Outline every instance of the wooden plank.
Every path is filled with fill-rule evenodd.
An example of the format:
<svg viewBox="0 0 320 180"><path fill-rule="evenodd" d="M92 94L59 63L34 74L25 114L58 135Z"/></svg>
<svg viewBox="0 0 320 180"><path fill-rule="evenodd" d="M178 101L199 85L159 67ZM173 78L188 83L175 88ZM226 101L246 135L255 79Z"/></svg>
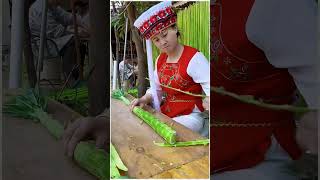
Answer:
<svg viewBox="0 0 320 180"><path fill-rule="evenodd" d="M148 178L196 160L208 156L209 152L209 146L180 147L171 148L165 147L160 147L153 144L153 141L160 142L165 142L162 138L155 133L153 129L144 123L129 110L129 107L119 100L111 99L111 140L119 153L123 161L129 169L128 175L133 178ZM160 113L153 112L154 115L174 128L177 133L177 141L185 141L203 138L200 135L186 128L180 124L175 122L168 117Z"/></svg>
<svg viewBox="0 0 320 180"><path fill-rule="evenodd" d="M202 157L202 158L189 163L169 170L162 173L156 175L151 178L157 179L159 178L162 179L189 179L196 178L207 179L209 176L209 165L208 156L207 156Z"/></svg>

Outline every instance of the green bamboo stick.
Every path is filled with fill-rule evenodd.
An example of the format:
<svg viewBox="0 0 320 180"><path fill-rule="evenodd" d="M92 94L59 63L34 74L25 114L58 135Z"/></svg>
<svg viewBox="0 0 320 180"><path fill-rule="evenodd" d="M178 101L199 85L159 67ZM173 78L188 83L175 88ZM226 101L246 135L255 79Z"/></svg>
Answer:
<svg viewBox="0 0 320 180"><path fill-rule="evenodd" d="M201 94L196 94L186 91L185 91L175 88L162 84L160 84L160 86L165 87L169 89L175 90L176 91L181 92L188 95L197 97L201 97L204 98L208 96ZM146 79L150 81L149 78L146 78Z"/></svg>
<svg viewBox="0 0 320 180"><path fill-rule="evenodd" d="M204 146L209 144L210 140L208 139L204 139L202 140L187 141L185 142L177 142L174 144L162 143L158 143L154 142L154 144L162 147L180 147L193 146L204 145Z"/></svg>
<svg viewBox="0 0 320 180"><path fill-rule="evenodd" d="M223 87L211 87L211 90L216 93L223 95L229 96L238 100L242 102L255 105L261 107L274 110L283 110L298 113L306 113L312 111L316 111L316 109L312 109L305 107L298 107L286 104L287 105L280 105L265 103L262 101L255 100L255 98L251 95L238 95L234 93L226 91Z"/></svg>

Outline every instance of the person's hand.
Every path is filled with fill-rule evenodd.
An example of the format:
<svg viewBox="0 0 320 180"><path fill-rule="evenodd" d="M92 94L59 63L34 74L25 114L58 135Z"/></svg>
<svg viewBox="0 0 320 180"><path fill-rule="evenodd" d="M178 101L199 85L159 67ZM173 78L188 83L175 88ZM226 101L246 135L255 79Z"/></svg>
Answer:
<svg viewBox="0 0 320 180"><path fill-rule="evenodd" d="M137 66L134 66L134 74L138 75L138 73L139 71Z"/></svg>
<svg viewBox="0 0 320 180"><path fill-rule="evenodd" d="M203 100L203 104L202 104L205 110L209 110L210 106L210 100L208 96L204 99Z"/></svg>
<svg viewBox="0 0 320 180"><path fill-rule="evenodd" d="M297 133L296 135L297 141L301 148L306 152L308 152L312 154L318 154L318 131L317 116L317 112L313 111L314 112L309 112L304 115L299 121L299 123L297 127Z"/></svg>
<svg viewBox="0 0 320 180"><path fill-rule="evenodd" d="M135 99L131 102L130 106L130 110L133 111L134 107L139 106L142 108L148 103L144 102L142 98L137 98L139 99Z"/></svg>
<svg viewBox="0 0 320 180"><path fill-rule="evenodd" d="M72 157L73 157L73 153L77 144L82 140L91 138L95 139L97 148L104 149L108 151L107 146L109 142L109 129L107 125L107 117L84 117L86 118L82 118L78 119L67 128L64 133L63 137L64 149L67 156Z"/></svg>
<svg viewBox="0 0 320 180"><path fill-rule="evenodd" d="M87 31L88 30L79 25L78 28L78 33L79 37L85 38L90 36L89 32ZM69 32L74 34L75 32L74 26L72 25L70 26L68 26L66 30Z"/></svg>

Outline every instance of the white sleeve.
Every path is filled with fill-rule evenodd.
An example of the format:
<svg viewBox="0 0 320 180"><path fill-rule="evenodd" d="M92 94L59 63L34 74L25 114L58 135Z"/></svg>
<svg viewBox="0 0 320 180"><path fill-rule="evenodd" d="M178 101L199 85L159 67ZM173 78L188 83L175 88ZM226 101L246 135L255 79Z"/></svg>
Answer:
<svg viewBox="0 0 320 180"><path fill-rule="evenodd" d="M260 0L256 0L252 8L246 24L246 32L249 40L258 47L263 50L269 62L274 66L278 68L287 68L294 79L296 85L310 107L318 107L319 103L316 98L320 85L318 80L316 64L316 32L317 28L316 25L317 13L316 4L314 0Z"/></svg>
<svg viewBox="0 0 320 180"><path fill-rule="evenodd" d="M155 83L156 88L159 101L161 103L163 92L162 93L162 88L161 88L159 79L157 71L157 65L155 65L154 75ZM152 97L152 92L150 87L148 90L147 88L146 94L150 94ZM157 59L156 62L155 64L157 64Z"/></svg>
<svg viewBox="0 0 320 180"><path fill-rule="evenodd" d="M200 84L201 85L203 90L207 96L210 96L210 66L208 61L204 55L200 52L197 52L190 61L187 68L187 73L191 78L192 76L193 81Z"/></svg>

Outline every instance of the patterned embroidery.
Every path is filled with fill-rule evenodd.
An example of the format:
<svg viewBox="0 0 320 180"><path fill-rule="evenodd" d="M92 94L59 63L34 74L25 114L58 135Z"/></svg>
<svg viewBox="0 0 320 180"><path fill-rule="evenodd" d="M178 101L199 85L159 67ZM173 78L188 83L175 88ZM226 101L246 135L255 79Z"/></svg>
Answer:
<svg viewBox="0 0 320 180"><path fill-rule="evenodd" d="M211 49L215 63L215 65L219 64L219 66L224 68L228 70L222 73L223 75L229 79L234 80L248 81L250 76L249 71L250 73L248 64L241 62L243 63L239 65L240 59L235 56L224 46L222 38L220 34L221 30L221 24L222 8L220 4L214 4L214 20L212 24L213 28L218 30L213 32L213 45ZM222 58L222 62L217 62L218 58ZM215 70L219 71L220 67ZM222 55L224 51L225 55Z"/></svg>
<svg viewBox="0 0 320 180"><path fill-rule="evenodd" d="M161 83L171 87L181 88L189 86L191 82L183 78L178 72L179 66L178 64L164 63L159 70L159 78Z"/></svg>
<svg viewBox="0 0 320 180"><path fill-rule="evenodd" d="M240 68L236 68L230 67L231 75L230 73L230 78L233 79L248 80L249 80L248 66L246 64L242 64Z"/></svg>

